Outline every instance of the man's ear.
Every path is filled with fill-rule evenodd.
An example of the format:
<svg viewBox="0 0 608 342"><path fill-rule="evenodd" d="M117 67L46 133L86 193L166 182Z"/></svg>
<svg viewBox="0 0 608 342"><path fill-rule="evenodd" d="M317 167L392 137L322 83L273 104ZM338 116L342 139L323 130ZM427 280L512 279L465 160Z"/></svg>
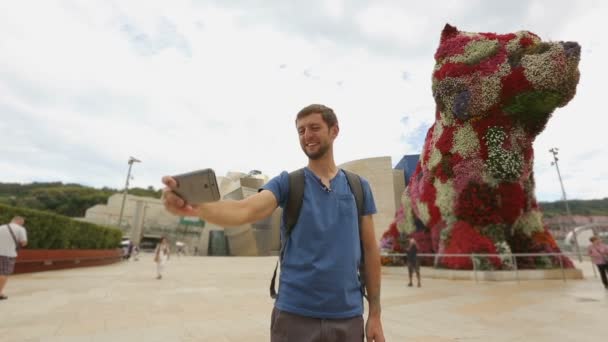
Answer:
<svg viewBox="0 0 608 342"><path fill-rule="evenodd" d="M339 127L337 123L335 125L330 128L330 136L335 139L338 135L339 131Z"/></svg>

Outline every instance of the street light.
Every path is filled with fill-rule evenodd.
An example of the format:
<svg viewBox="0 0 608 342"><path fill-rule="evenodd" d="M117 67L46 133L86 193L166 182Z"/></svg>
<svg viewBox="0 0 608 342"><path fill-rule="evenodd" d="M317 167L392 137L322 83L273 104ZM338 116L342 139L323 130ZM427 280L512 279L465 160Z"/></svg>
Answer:
<svg viewBox="0 0 608 342"><path fill-rule="evenodd" d="M124 190L122 203L118 222L119 227L123 226L122 225L122 221L124 210L129 183L131 176L130 176L133 163L140 162L142 161L140 160L139 160L131 156L130 155L128 162L129 166Z"/></svg>
<svg viewBox="0 0 608 342"><path fill-rule="evenodd" d="M549 150L549 152L553 154L554 161L550 163L552 166L555 165L557 172L562 192L563 199L568 217L571 218L571 215L569 207L566 196L566 194L562 180L560 172L558 165L558 160L557 156L559 149L554 147Z"/></svg>
<svg viewBox="0 0 608 342"><path fill-rule="evenodd" d="M566 196L566 194L561 176L560 170L559 169L557 156L559 149L555 147L548 150L552 154L554 159L551 163L552 167L554 165L556 168L562 192L562 198L566 208L566 212L568 217L573 224L574 222L569 207ZM577 238L575 228L575 226L572 230L576 249L579 257L579 261L582 261L582 256L579 244Z"/></svg>

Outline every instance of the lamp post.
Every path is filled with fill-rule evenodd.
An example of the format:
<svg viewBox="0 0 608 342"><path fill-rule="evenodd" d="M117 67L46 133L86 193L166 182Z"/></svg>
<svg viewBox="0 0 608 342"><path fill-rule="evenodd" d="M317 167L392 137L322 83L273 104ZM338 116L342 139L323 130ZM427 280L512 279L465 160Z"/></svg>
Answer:
<svg viewBox="0 0 608 342"><path fill-rule="evenodd" d="M554 165L556 168L561 188L562 194L562 198L565 205L567 215L571 222L574 223L567 200L566 194L561 176L559 168L557 155L559 151L559 149L555 147L548 150L552 154L554 159L551 163L552 167ZM582 256L575 229L574 230L575 226L572 230L576 250L580 261L582 261Z"/></svg>
<svg viewBox="0 0 608 342"><path fill-rule="evenodd" d="M118 221L118 226L122 228L122 221L126 199L129 183L131 171L133 163L140 162L142 162L141 161L131 156L130 155L128 162L129 166L126 181L125 188L123 194L123 198L121 206L121 208Z"/></svg>
<svg viewBox="0 0 608 342"><path fill-rule="evenodd" d="M557 148L552 148L548 151L553 154L554 161L550 163L552 164L550 165L555 165L557 172L561 188L564 203L566 208L567 216L571 218L571 215L569 207L567 200L565 191L558 164L558 160L557 156L559 149Z"/></svg>

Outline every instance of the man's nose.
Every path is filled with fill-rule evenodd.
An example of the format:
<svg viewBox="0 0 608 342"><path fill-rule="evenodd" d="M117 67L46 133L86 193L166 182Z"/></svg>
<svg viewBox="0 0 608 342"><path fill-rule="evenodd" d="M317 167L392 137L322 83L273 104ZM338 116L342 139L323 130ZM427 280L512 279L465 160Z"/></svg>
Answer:
<svg viewBox="0 0 608 342"><path fill-rule="evenodd" d="M310 130L306 129L304 132L304 136L305 140L307 140L311 138L312 136L312 132Z"/></svg>

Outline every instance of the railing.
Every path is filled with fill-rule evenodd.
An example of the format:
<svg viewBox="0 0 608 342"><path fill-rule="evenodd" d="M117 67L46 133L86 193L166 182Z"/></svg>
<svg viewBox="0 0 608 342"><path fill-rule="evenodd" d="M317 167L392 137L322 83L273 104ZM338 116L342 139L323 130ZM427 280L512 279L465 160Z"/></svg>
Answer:
<svg viewBox="0 0 608 342"><path fill-rule="evenodd" d="M518 283L520 282L519 271L517 260L518 257L550 257L555 256L559 261L559 263L563 281L567 282L566 272L563 263L563 257L571 256L579 256L579 253L519 253L497 254L467 254L419 253L417 257L430 257L434 258L434 268L438 268L439 260L443 257L470 258L473 266L475 281L478 282L478 264L480 259L485 258L496 257L502 261L507 260L511 261L513 269L507 270L498 270L490 268L484 271L496 272L513 271L515 272L515 277ZM381 257L402 257L407 256L407 253L381 253ZM598 277L594 268L592 268L595 276Z"/></svg>
<svg viewBox="0 0 608 342"><path fill-rule="evenodd" d="M32 263L42 263L46 265L49 265L60 262L68 262L72 261L76 264L78 264L82 261L96 260L117 259L122 259L124 256L93 256L89 257L76 257L54 258L47 258L31 259L21 260L17 261L21 264Z"/></svg>
<svg viewBox="0 0 608 342"><path fill-rule="evenodd" d="M575 249L579 262L582 262L582 258L583 256L581 247L577 237L584 231L591 230L595 236L599 234L597 233L606 231L607 227L606 223L592 223L581 226L575 227L566 235L565 240L570 243L574 244Z"/></svg>

